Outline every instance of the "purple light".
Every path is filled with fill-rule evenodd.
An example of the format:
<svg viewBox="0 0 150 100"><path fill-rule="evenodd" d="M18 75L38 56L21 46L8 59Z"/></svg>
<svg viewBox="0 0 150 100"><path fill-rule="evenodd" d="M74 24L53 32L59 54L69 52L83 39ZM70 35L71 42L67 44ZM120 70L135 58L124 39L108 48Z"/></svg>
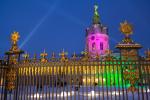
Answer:
<svg viewBox="0 0 150 100"><path fill-rule="evenodd" d="M90 53L90 54L94 55L98 54L101 55L105 54L105 51L109 49L109 38L107 34L100 33L96 33L94 34L90 34L88 35L86 40L87 48Z"/></svg>

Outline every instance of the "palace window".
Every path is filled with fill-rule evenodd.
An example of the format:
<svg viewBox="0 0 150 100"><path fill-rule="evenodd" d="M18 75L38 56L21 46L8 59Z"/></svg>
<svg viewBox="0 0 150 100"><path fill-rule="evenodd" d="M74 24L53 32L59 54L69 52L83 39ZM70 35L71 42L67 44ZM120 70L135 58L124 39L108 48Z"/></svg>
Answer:
<svg viewBox="0 0 150 100"><path fill-rule="evenodd" d="M96 46L95 42L93 43L92 44L92 50L95 50L95 44Z"/></svg>
<svg viewBox="0 0 150 100"><path fill-rule="evenodd" d="M96 38L93 36L92 35L91 40L94 40Z"/></svg>
<svg viewBox="0 0 150 100"><path fill-rule="evenodd" d="M104 43L100 42L100 50L103 50L103 44Z"/></svg>

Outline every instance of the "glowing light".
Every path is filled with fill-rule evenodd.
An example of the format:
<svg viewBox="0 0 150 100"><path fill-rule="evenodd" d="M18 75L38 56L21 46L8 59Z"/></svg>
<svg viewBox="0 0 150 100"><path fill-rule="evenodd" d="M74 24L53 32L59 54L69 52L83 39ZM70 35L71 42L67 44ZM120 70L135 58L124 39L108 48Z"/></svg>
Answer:
<svg viewBox="0 0 150 100"><path fill-rule="evenodd" d="M91 96L94 96L95 92L96 91L91 91Z"/></svg>
<svg viewBox="0 0 150 100"><path fill-rule="evenodd" d="M113 91L112 94L113 95L119 95L123 93L117 91Z"/></svg>
<svg viewBox="0 0 150 100"><path fill-rule="evenodd" d="M150 92L150 89L148 89L147 92Z"/></svg>
<svg viewBox="0 0 150 100"><path fill-rule="evenodd" d="M98 78L97 79L96 77L95 82L98 82Z"/></svg>
<svg viewBox="0 0 150 100"><path fill-rule="evenodd" d="M86 45L87 43L88 49L90 53L95 55L96 54L105 54L105 51L109 49L109 42L108 44L109 39L108 35L101 33L97 33L93 34L91 33L87 38L86 43L87 41Z"/></svg>
<svg viewBox="0 0 150 100"><path fill-rule="evenodd" d="M103 79L104 83L106 80L104 77Z"/></svg>
<svg viewBox="0 0 150 100"><path fill-rule="evenodd" d="M87 81L85 80L87 79L83 79L83 82Z"/></svg>
<svg viewBox="0 0 150 100"><path fill-rule="evenodd" d="M61 11L57 12L56 13L70 21L78 25L85 26L85 23L84 22L73 15L64 11L61 9Z"/></svg>
<svg viewBox="0 0 150 100"><path fill-rule="evenodd" d="M32 97L30 98L37 98L38 99L44 97L38 93L35 94L30 96Z"/></svg>
<svg viewBox="0 0 150 100"><path fill-rule="evenodd" d="M68 94L64 91L65 92L61 92L61 97L66 97L67 95Z"/></svg>
<svg viewBox="0 0 150 100"><path fill-rule="evenodd" d="M58 1L60 1L60 0L56 0L54 4L51 6L46 15L44 15L38 23L29 34L22 43L19 47L22 48L31 38L36 32L38 29L45 21L48 17L49 15L53 13L58 4Z"/></svg>
<svg viewBox="0 0 150 100"><path fill-rule="evenodd" d="M147 91L145 89L144 92L146 92L150 92L150 89L147 89Z"/></svg>

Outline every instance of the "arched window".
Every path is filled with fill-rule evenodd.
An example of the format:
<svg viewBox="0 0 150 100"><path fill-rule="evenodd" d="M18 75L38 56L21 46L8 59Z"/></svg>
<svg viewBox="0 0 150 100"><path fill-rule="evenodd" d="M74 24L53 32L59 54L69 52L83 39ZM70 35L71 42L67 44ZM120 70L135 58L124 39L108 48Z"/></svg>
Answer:
<svg viewBox="0 0 150 100"><path fill-rule="evenodd" d="M95 42L93 43L92 44L92 50L95 50L96 48L95 44L96 46Z"/></svg>
<svg viewBox="0 0 150 100"><path fill-rule="evenodd" d="M103 44L104 43L100 42L100 50L103 50Z"/></svg>

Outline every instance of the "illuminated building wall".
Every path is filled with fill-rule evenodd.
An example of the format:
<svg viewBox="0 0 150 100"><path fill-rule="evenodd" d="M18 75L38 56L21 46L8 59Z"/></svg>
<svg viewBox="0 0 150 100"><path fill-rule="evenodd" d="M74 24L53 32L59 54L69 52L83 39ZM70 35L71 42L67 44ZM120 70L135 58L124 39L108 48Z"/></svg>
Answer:
<svg viewBox="0 0 150 100"><path fill-rule="evenodd" d="M92 55L94 55L92 56L99 54L97 55L101 55L105 54L105 51L109 49L109 37L107 33L107 29L106 27L102 27L100 24L96 24L91 27L92 28L87 29L87 33L86 42L88 52Z"/></svg>

